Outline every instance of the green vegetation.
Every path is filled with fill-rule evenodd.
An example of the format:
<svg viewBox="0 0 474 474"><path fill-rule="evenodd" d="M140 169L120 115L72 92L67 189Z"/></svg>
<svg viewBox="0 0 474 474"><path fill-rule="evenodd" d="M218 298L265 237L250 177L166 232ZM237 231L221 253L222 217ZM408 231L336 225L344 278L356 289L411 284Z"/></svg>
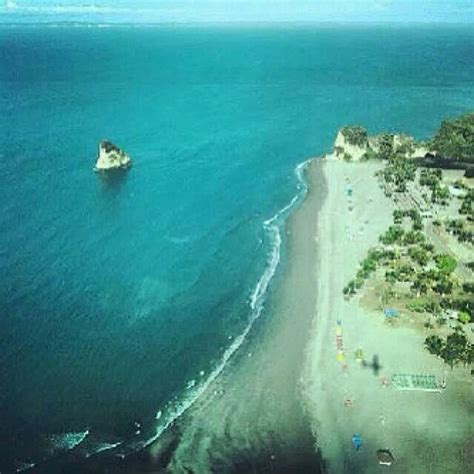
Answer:
<svg viewBox="0 0 474 474"><path fill-rule="evenodd" d="M355 294L357 289L362 288L364 281L368 279L376 270L379 263L393 260L396 256L395 252L391 250L373 248L369 250L366 258L361 263L354 279L349 282L343 289L343 295L350 296Z"/></svg>
<svg viewBox="0 0 474 474"><path fill-rule="evenodd" d="M405 232L401 226L397 225L394 225L389 227L387 231L379 237L380 242L386 245L391 245L395 244L402 245L409 245L423 243L425 240L424 234L422 232L413 230Z"/></svg>
<svg viewBox="0 0 474 474"><path fill-rule="evenodd" d="M398 225L393 225L395 226L390 226L388 230L384 234L379 237L380 242L381 242L386 245L390 245L401 242L401 240L404 234L404 230Z"/></svg>
<svg viewBox="0 0 474 474"><path fill-rule="evenodd" d="M404 211L399 209L395 209L393 213L394 220L394 224L401 225L404 217L410 217L413 223L413 230L422 230L423 227L421 215L419 213L416 209L412 209Z"/></svg>
<svg viewBox="0 0 474 474"><path fill-rule="evenodd" d="M438 269L442 274L448 275L452 273L455 269L457 265L457 261L452 257L450 255L442 254L443 255L438 255L435 257L435 261Z"/></svg>
<svg viewBox="0 0 474 474"><path fill-rule="evenodd" d="M461 311L461 312L458 313L458 321L462 324L466 324L470 322L470 315L466 312Z"/></svg>
<svg viewBox="0 0 474 474"><path fill-rule="evenodd" d="M421 169L420 175L419 184L423 186L427 186L432 187L438 185L442 179L442 170L438 168L433 169Z"/></svg>
<svg viewBox="0 0 474 474"><path fill-rule="evenodd" d="M445 186L437 185L439 186L436 186L432 189L431 200L434 203L439 203L442 205L447 205L450 197L449 189Z"/></svg>
<svg viewBox="0 0 474 474"><path fill-rule="evenodd" d="M359 126L346 126L341 129L341 133L349 144L356 146L362 147L368 144L368 133L363 127Z"/></svg>
<svg viewBox="0 0 474 474"><path fill-rule="evenodd" d="M413 230L406 233L401 242L405 245L409 245L422 243L425 241L425 237L423 233L419 231L413 231Z"/></svg>
<svg viewBox="0 0 474 474"><path fill-rule="evenodd" d="M111 142L107 140L103 140L101 143L102 148L108 153L114 152L119 154L123 153L118 147Z"/></svg>
<svg viewBox="0 0 474 474"><path fill-rule="evenodd" d="M467 216L468 220L474 221L474 211L473 207L474 195L474 189L471 189L462 199L462 203L460 209L459 208L459 213Z"/></svg>
<svg viewBox="0 0 474 474"><path fill-rule="evenodd" d="M445 297L441 299L440 304L441 308L446 310L450 310L467 313L469 316L472 323L474 320L474 302L472 298L465 298L461 296L455 297L451 296L449 297Z"/></svg>
<svg viewBox="0 0 474 474"><path fill-rule="evenodd" d="M385 276L386 281L390 283L403 282L407 282L412 281L415 274L415 269L410 265L406 263L400 263L396 265L394 269L388 270L386 271Z"/></svg>
<svg viewBox="0 0 474 474"><path fill-rule="evenodd" d="M473 349L473 345L469 343L465 334L461 331L458 330L448 335L445 341L440 336L432 335L425 339L425 346L429 352L442 358L445 363L449 364L452 368L459 363L472 364L474 352Z"/></svg>
<svg viewBox="0 0 474 474"><path fill-rule="evenodd" d="M449 242L443 238L442 228L462 242L474 243L474 213L473 209L474 193L467 180L459 179L451 186L463 192L451 193L441 168L448 161L469 160L474 171L474 114L451 121L444 121L434 138L432 146L438 155L427 154L425 159L411 159L415 150L415 144L412 138L390 134L383 134L377 137L377 153L369 146L363 156L363 160L380 159L386 162L385 167L375 175L381 179L385 194L389 197L393 195L401 208L393 211L393 223L379 238L379 246L372 248L361 262L356 274L343 290L345 297L353 296L376 272L378 278L372 288L378 298L370 298L366 301L379 301L385 307L392 307L416 320L426 328L435 329L435 321L439 327L454 324L457 329L446 337L446 333L428 337L425 342L427 349L453 367L459 363L472 364L473 349L467 335L474 320L474 280L465 281L465 267L456 273L458 262L452 254L461 250L458 246L449 248ZM354 144L369 144L365 131L349 128L343 132L346 139ZM447 205L453 193L460 202L459 215L452 214L451 210L456 213L455 206L443 211L438 207L434 209L430 204ZM416 184L410 185L410 195L404 195L408 189L409 183L415 181L419 165L419 189L415 191ZM434 247L426 238L432 239L443 251L436 253ZM465 266L474 271L474 262L467 262ZM424 226L424 218L433 225ZM409 203L413 203L413 208L407 209ZM433 213L440 213L434 220ZM463 166L447 166L453 168Z"/></svg>
<svg viewBox="0 0 474 474"><path fill-rule="evenodd" d="M408 249L408 254L412 260L421 266L424 266L430 261L431 257L430 252L429 252L422 248L421 247L413 246Z"/></svg>
<svg viewBox="0 0 474 474"><path fill-rule="evenodd" d="M423 186L429 187L431 191L431 199L430 197L432 203L439 203L443 205L447 204L450 197L449 191L447 187L441 185L442 177L442 170L439 168L432 169L422 169L420 173L419 184Z"/></svg>
<svg viewBox="0 0 474 474"><path fill-rule="evenodd" d="M450 220L445 224L446 231L452 235L456 236L459 241L467 243L474 244L474 232L471 230L467 230L465 222L461 219L456 219Z"/></svg>
<svg viewBox="0 0 474 474"><path fill-rule="evenodd" d="M407 308L412 311L420 313L425 312L431 313L436 315L440 313L441 308L438 302L435 301L431 298L418 298L411 301L407 304Z"/></svg>
<svg viewBox="0 0 474 474"><path fill-rule="evenodd" d="M462 160L474 162L474 114L472 113L450 120L446 120L442 122L432 141L433 149L441 156L455 161Z"/></svg>
<svg viewBox="0 0 474 474"><path fill-rule="evenodd" d="M376 159L378 158L378 155L372 148L368 147L366 151L362 156L361 159L362 161L366 161Z"/></svg>
<svg viewBox="0 0 474 474"><path fill-rule="evenodd" d="M382 160L388 160L392 157L394 149L394 135L386 133L378 136L378 158Z"/></svg>
<svg viewBox="0 0 474 474"><path fill-rule="evenodd" d="M396 187L396 192L404 192L407 190L406 183L409 181L413 181L415 177L415 165L411 163L406 160L399 160L388 163L389 164L385 169L383 174L384 178L387 183L394 183Z"/></svg>
<svg viewBox="0 0 474 474"><path fill-rule="evenodd" d="M410 157L414 154L415 150L415 146L414 141L411 137L404 135L398 135L399 143L396 148L396 153L405 156Z"/></svg>

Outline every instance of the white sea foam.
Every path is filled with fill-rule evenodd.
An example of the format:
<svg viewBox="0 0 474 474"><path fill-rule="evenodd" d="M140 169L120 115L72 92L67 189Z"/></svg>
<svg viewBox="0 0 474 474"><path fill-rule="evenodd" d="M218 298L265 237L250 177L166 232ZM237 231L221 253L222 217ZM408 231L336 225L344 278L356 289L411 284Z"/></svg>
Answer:
<svg viewBox="0 0 474 474"><path fill-rule="evenodd" d="M53 445L53 450L61 450L68 451L74 448L84 441L84 439L89 435L89 430L81 432L73 432L62 434L58 434L50 436L50 441Z"/></svg>
<svg viewBox="0 0 474 474"><path fill-rule="evenodd" d="M99 454L99 453L113 449L121 445L123 443L121 442L117 442L115 443L102 443L95 447L94 447L92 451L85 454L85 457L88 458L95 455Z"/></svg>
<svg viewBox="0 0 474 474"><path fill-rule="evenodd" d="M35 467L35 463L26 462L22 462L15 470L17 473L26 471Z"/></svg>

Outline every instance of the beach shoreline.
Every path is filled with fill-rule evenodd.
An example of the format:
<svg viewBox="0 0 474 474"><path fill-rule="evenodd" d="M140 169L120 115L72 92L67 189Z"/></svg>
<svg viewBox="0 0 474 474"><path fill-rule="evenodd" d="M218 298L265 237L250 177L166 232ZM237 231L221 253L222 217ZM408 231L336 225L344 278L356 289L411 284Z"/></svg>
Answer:
<svg viewBox="0 0 474 474"><path fill-rule="evenodd" d="M161 472L280 472L314 473L322 472L322 464L319 453L316 449L310 423L303 406L302 375L315 302L315 287L317 282L315 243L318 213L325 199L327 189L320 159L311 159L297 166L295 170L299 182L298 193L305 192L300 199L295 198L277 214L282 216L278 225L282 240L282 258L266 299L264 312L253 324L250 332L220 374L211 382L202 395L149 446L124 459L114 458L112 453L102 459L90 459L87 464L95 473L112 466L118 472L156 471ZM272 225L275 217L264 222L265 226Z"/></svg>
<svg viewBox="0 0 474 474"><path fill-rule="evenodd" d="M320 215L317 234L318 248L317 270L319 274L316 305L311 340L308 350L305 377L307 411L313 422L313 431L325 460L328 472L378 472L383 467L378 464L376 454L378 449L389 449L395 457L391 472L466 472L466 443L469 437L469 381L462 367L451 371L438 359L429 354L423 347L424 336L410 327L392 327L385 319L382 312L376 313L361 306L359 296L347 301L343 295L343 288L356 272L359 264L371 246L377 243L378 237L391 223L394 204L383 192L373 174L383 166L380 162L349 163L341 161L324 160L323 170L328 184L328 193ZM429 373L447 379L448 387L440 393L398 391L384 383L395 373ZM355 353L360 348L369 362L365 366L356 360ZM357 433L362 439L362 447L357 451L350 440Z"/></svg>
<svg viewBox="0 0 474 474"><path fill-rule="evenodd" d="M315 302L315 287L318 276L316 269L315 236L318 223L317 216L327 193L325 177L321 170L321 159L312 159L305 164L304 175L306 182L311 183L304 198L285 220L281 229L284 234L284 257L275 280L272 285L263 316L255 324L248 338L223 372L203 396L177 423L178 441L173 449L168 466L169 472L185 472L188 468L198 472L267 472L280 472L313 473L322 472L322 463L303 404L302 374ZM161 455L158 448L153 455L158 459Z"/></svg>

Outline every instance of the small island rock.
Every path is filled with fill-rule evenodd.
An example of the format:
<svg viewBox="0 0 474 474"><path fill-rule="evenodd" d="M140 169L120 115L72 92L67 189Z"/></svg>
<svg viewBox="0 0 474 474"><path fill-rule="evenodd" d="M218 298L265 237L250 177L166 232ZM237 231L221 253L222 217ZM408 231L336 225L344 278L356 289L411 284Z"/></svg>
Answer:
<svg viewBox="0 0 474 474"><path fill-rule="evenodd" d="M129 156L122 150L111 142L107 140L102 140L99 144L99 151L98 156L95 167L95 171L103 171L115 169L128 169L131 165L131 160Z"/></svg>

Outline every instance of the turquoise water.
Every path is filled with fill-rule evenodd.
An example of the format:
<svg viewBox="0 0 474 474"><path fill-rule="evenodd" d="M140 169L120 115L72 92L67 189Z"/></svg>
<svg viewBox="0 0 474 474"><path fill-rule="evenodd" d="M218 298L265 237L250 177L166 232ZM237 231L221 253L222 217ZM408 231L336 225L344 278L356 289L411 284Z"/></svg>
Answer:
<svg viewBox="0 0 474 474"><path fill-rule="evenodd" d="M1 388L0 467L2 471L54 458L72 448L80 457L111 449L123 456L145 445L198 395L209 379L219 371L263 307L280 255L278 224L286 215L278 213L305 190L295 174L295 166L309 157L329 149L338 126L361 122L373 133L383 130L404 131L422 139L428 137L442 118L474 109L474 31L466 27L273 27L87 28L9 27L0 27L0 224ZM125 149L135 162L131 171L105 179L93 172L97 143L106 137Z"/></svg>

